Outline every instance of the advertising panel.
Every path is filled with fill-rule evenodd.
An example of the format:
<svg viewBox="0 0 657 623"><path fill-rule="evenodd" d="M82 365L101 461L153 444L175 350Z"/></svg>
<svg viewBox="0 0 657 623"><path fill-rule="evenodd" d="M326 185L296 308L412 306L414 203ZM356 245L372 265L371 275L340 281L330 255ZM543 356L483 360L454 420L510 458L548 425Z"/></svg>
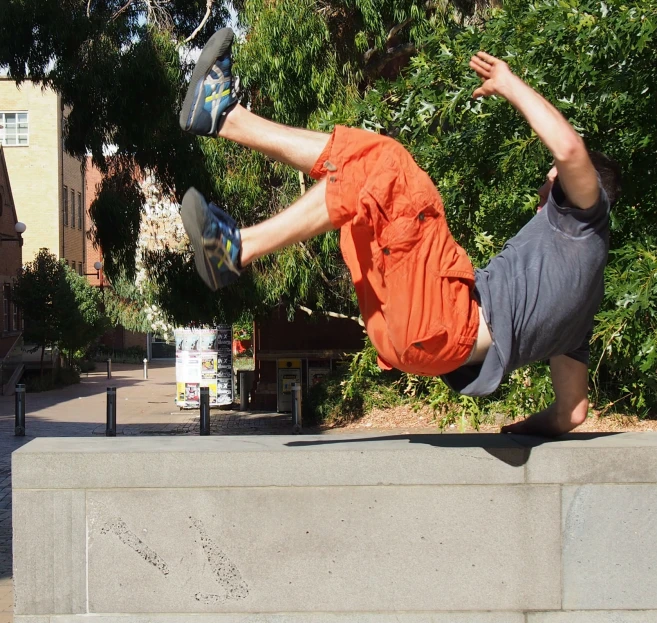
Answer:
<svg viewBox="0 0 657 623"><path fill-rule="evenodd" d="M211 329L176 329L174 333L176 349L176 404L182 408L198 408L200 403L200 387L209 387L210 406L227 405L233 403L232 356L232 325L220 325Z"/></svg>

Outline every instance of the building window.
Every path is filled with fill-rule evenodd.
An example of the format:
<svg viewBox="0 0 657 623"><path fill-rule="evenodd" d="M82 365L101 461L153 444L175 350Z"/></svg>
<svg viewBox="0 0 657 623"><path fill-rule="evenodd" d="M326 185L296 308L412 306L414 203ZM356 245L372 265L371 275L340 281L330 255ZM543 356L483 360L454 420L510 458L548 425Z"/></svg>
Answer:
<svg viewBox="0 0 657 623"><path fill-rule="evenodd" d="M82 276L83 276L83 266L81 262L78 267L79 271L79 275Z"/></svg>
<svg viewBox="0 0 657 623"><path fill-rule="evenodd" d="M13 311L13 325L14 331L18 331L20 326L19 319L19 310L18 305L14 302L12 303Z"/></svg>
<svg viewBox="0 0 657 623"><path fill-rule="evenodd" d="M78 192L78 229L82 230L83 226L83 221L82 202L82 197L80 192Z"/></svg>
<svg viewBox="0 0 657 623"><path fill-rule="evenodd" d="M3 314L4 320L3 327L5 333L11 331L10 303L11 295L11 288L10 284L5 283L3 287Z"/></svg>
<svg viewBox="0 0 657 623"><path fill-rule="evenodd" d="M67 186L64 186L63 193L63 214L64 226L68 226L68 190Z"/></svg>
<svg viewBox="0 0 657 623"><path fill-rule="evenodd" d="M72 260L71 265L73 272L76 272L76 263L77 262L73 261Z"/></svg>
<svg viewBox="0 0 657 623"><path fill-rule="evenodd" d="M72 222L71 225L74 229L75 227L75 192L72 188L70 191L70 198L71 220Z"/></svg>
<svg viewBox="0 0 657 623"><path fill-rule="evenodd" d="M0 112L0 144L3 146L28 146L29 142L28 112Z"/></svg>

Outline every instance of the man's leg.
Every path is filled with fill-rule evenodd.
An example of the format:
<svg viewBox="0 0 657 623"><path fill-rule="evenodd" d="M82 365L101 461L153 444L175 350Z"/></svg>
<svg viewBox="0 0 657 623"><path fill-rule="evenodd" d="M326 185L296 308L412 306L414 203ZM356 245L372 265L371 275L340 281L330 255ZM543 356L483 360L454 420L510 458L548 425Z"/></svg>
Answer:
<svg viewBox="0 0 657 623"><path fill-rule="evenodd" d="M224 121L217 135L262 153L278 161L290 165L308 175L330 139L330 134L285 126L260 117L238 104L226 114Z"/></svg>
<svg viewBox="0 0 657 623"><path fill-rule="evenodd" d="M314 186L293 204L281 212L272 217L253 226L240 230L242 247L241 262L242 267L267 254L326 232L335 229L330 219L325 197L326 182L325 178Z"/></svg>
<svg viewBox="0 0 657 623"><path fill-rule="evenodd" d="M318 132L286 127L261 118L248 111L237 103L238 94L235 79L232 72L232 46L234 34L231 28L223 28L216 32L205 45L196 64L180 114L180 125L183 130L199 135L214 136L218 135L259 151L308 174L329 140L329 135Z"/></svg>

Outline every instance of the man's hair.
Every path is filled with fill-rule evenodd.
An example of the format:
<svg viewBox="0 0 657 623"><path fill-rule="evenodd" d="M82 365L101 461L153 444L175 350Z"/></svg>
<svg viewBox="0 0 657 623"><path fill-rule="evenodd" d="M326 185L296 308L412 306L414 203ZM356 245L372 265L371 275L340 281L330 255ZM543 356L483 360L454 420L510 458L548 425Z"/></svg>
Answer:
<svg viewBox="0 0 657 623"><path fill-rule="evenodd" d="M593 151L589 151L589 156L594 167L600 176L601 184L605 191L609 199L611 205L614 205L621 193L621 168L618 163L601 152Z"/></svg>

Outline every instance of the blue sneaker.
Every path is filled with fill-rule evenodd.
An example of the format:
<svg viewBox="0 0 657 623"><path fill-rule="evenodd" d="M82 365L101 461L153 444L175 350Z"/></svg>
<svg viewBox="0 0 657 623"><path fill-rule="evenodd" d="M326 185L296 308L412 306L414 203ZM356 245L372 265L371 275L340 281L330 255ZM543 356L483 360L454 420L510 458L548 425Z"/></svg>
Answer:
<svg viewBox="0 0 657 623"><path fill-rule="evenodd" d="M216 136L225 115L237 102L237 85L231 71L232 62L231 48L235 32L230 28L223 28L216 32L205 45L195 67L179 118L180 125L183 130L199 135Z"/></svg>
<svg viewBox="0 0 657 623"><path fill-rule="evenodd" d="M197 271L209 288L214 291L233 283L241 273L240 259L241 251L241 236L235 220L212 203L208 204L200 193L193 186L184 195L181 212L183 224L193 246Z"/></svg>

